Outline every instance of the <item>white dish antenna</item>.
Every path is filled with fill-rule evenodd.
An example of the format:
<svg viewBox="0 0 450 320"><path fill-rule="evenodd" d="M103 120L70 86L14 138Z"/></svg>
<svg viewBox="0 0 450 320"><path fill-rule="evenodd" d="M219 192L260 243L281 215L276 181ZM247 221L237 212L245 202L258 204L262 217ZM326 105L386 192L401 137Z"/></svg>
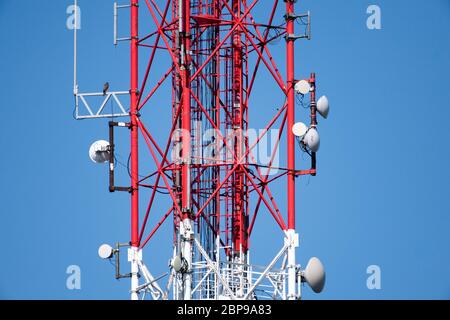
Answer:
<svg viewBox="0 0 450 320"><path fill-rule="evenodd" d="M295 126L292 127L292 131L295 136L301 138L307 133L308 129L308 128L304 123L300 122L297 123L293 125Z"/></svg>
<svg viewBox="0 0 450 320"><path fill-rule="evenodd" d="M107 244L104 244L100 246L98 250L98 254L101 259L109 259L113 256L114 252L114 250L111 246Z"/></svg>
<svg viewBox="0 0 450 320"><path fill-rule="evenodd" d="M305 269L302 274L303 279L311 288L315 293L319 293L323 290L325 283L326 277L325 270L323 265L319 259L313 256L309 261Z"/></svg>
<svg viewBox="0 0 450 320"><path fill-rule="evenodd" d="M296 83L294 88L297 94L300 94L304 95L308 94L311 90L311 86L309 82L305 80L301 80Z"/></svg>
<svg viewBox="0 0 450 320"><path fill-rule="evenodd" d="M322 117L326 119L327 119L329 112L329 102L327 97L325 96L323 96L318 100L317 105L317 110Z"/></svg>
<svg viewBox="0 0 450 320"><path fill-rule="evenodd" d="M94 142L91 146L89 150L89 156L91 160L95 163L101 164L106 162L110 160L110 145L108 141L103 140L99 140L99 141Z"/></svg>
<svg viewBox="0 0 450 320"><path fill-rule="evenodd" d="M187 269L188 271L188 266L187 261L183 258L181 256L177 255L178 256L174 257L171 263L173 268L175 272L180 273L178 272L182 273L186 272Z"/></svg>
<svg viewBox="0 0 450 320"><path fill-rule="evenodd" d="M320 137L316 129L314 128L310 128L303 138L303 141L308 148L313 152L317 152L319 150L320 146Z"/></svg>

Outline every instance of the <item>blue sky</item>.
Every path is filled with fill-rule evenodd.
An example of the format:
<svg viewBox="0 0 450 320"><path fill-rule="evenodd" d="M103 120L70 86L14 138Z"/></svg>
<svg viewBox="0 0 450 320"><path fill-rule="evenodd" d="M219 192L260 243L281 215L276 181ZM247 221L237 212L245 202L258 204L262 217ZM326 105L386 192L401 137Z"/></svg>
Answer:
<svg viewBox="0 0 450 320"><path fill-rule="evenodd" d="M450 177L448 140L450 136L449 115L450 85L450 3L446 0L421 1L391 0L362 1L305 0L297 2L298 11L311 11L313 15L313 41L298 42L296 77L307 77L310 71L317 72L319 93L329 96L332 106L329 120L319 123L322 143L319 155L319 176L299 180L297 194L297 219L301 242L298 259L304 265L311 256L319 256L327 269L327 287L320 296L305 288L305 299L450 299L450 276L445 270L450 261L450 205L448 187ZM0 0L0 76L2 124L0 128L1 207L0 240L3 245L0 263L0 299L127 299L128 282L113 280L113 267L97 258L98 245L105 242L127 241L129 227L128 196L107 193L107 167L91 164L87 154L88 146L95 140L107 137L106 121L73 121L72 70L72 33L66 29L66 8L72 1L58 0L24 1ZM128 90L128 48L124 44L115 49L112 45L112 0L79 1L82 7L82 29L80 33L80 83L82 91L98 91L107 79L115 90ZM263 262L270 258L264 253L275 251L282 243L266 217L261 218L253 241L255 261ZM144 253L147 263L156 275L163 272L156 265L164 265L170 254L170 228L165 228ZM266 93L275 85L262 75L252 111L256 122L264 120L260 108L272 108L281 102L277 96ZM162 132L170 113L169 95L155 96L155 110L147 116L149 126L156 132ZM371 4L380 5L382 12L382 29L374 31L366 28L366 9ZM82 272L82 289L73 291L66 288L66 267L79 264ZM368 290L366 268L370 265L379 265L382 271L382 290ZM283 70L283 42L272 48ZM277 187L274 192L284 201L283 187ZM126 162L128 151L124 148L117 151ZM124 147L128 137L124 135L117 140ZM274 234L273 240L266 244L267 234ZM160 216L168 207L161 205ZM298 111L299 120L307 115ZM305 164L299 154L299 166ZM127 31L124 22L120 32Z"/></svg>

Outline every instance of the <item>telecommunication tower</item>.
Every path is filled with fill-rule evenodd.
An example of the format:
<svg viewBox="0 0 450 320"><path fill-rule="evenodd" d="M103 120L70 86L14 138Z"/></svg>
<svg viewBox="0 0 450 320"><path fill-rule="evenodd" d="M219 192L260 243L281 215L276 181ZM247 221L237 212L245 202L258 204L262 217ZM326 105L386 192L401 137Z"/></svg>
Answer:
<svg viewBox="0 0 450 320"><path fill-rule="evenodd" d="M131 201L130 210L131 233L129 242L117 246L101 245L99 255L104 259L119 258L121 247L127 246L131 272L124 276L117 270L116 278L126 277L131 279L131 299L219 299L242 300L267 299L295 300L301 298L302 283L307 282L316 293L324 287L325 275L320 259L312 258L305 269L301 269L295 256L299 240L296 230L296 178L303 175L316 176L317 153L320 141L317 129L317 113L327 118L329 107L327 98L323 97L316 102L316 78L313 72L304 80L295 77L295 44L298 39L310 39L310 13L299 14L295 12L296 0L131 0L126 4L114 4L114 43L129 41L130 47L130 87L122 91L110 91L107 83L103 92L81 93L77 81L77 31L75 27L74 91L77 119L124 118L123 122L109 121L109 141L98 141L90 147L90 155L93 162L109 162L109 192L129 192ZM251 126L252 91L262 68L269 72L274 88L284 96L277 111L267 108L264 112L274 114L253 142L246 133ZM261 211L270 214L281 233L269 236L280 242L280 251L264 266L252 265L250 257L251 239L256 219ZM172 223L174 232L171 259L166 276L155 278L143 261L142 250L153 238L163 223ZM167 92L167 106L164 112L171 113L171 122L167 123L167 140L160 144L146 123L145 112L155 93L165 89L163 84L171 81L172 92ZM115 186L115 128L127 128L130 135L130 187ZM268 164L259 163L252 152L275 126L280 129ZM117 16L126 10L130 10L131 28L129 38L117 38ZM309 96L310 125L296 122L296 103ZM150 214L161 214L163 208L156 206L156 198L170 197L171 206L164 211L161 220L146 234ZM140 141L144 141L155 171L145 173L139 170ZM156 55L159 51L170 57L170 63L163 74L155 73ZM296 167L296 155L299 151L307 153L311 160L310 167L304 170ZM285 45L285 55L275 58L268 44ZM142 189L149 190L148 205L143 208L139 206ZM105 107L108 101L114 101L118 107L118 113L108 114ZM286 163L275 166L274 161L277 150L285 154ZM144 33L138 30L143 9L146 14L145 28L153 27ZM276 194L270 188L275 182L284 184L286 192ZM103 101L96 109L88 100L92 97L102 97ZM145 59L148 67L139 75L139 59ZM258 5L267 16L265 21L258 21L260 14L255 13ZM296 33L295 25L303 25L302 33ZM287 210L280 210L279 202L285 202ZM280 64L285 64L285 76L279 70ZM287 150L279 150L283 138ZM283 16L283 23L278 25L273 22ZM209 131L207 140L200 132ZM276 169L277 175L269 174ZM75 11L79 3L75 0Z"/></svg>

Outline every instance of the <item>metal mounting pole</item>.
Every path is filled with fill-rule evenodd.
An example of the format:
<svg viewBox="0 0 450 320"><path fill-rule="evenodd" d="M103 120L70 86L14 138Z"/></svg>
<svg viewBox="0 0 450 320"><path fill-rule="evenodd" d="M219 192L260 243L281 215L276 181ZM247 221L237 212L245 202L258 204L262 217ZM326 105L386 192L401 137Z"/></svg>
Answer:
<svg viewBox="0 0 450 320"><path fill-rule="evenodd" d="M309 81L313 89L312 89L310 94L311 108L311 128L316 128L317 126L317 114L316 93L316 77L315 73L311 73L310 77L310 81ZM318 153L314 152L311 155L311 168L312 170L316 170L317 164L317 154ZM313 173L312 176L316 176L316 173Z"/></svg>

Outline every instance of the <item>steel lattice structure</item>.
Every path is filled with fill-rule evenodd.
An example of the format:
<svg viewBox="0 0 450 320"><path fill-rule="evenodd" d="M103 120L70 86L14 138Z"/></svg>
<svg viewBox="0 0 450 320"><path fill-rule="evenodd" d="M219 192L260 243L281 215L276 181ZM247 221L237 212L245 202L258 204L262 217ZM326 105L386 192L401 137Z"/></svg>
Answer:
<svg viewBox="0 0 450 320"><path fill-rule="evenodd" d="M301 295L301 272L296 261L296 249L298 245L295 217L295 178L301 175L316 175L316 153L311 153L311 167L305 171L296 168L297 141L291 129L295 123L295 49L296 40L310 35L295 35L295 20L309 15L296 15L294 9L297 0L164 0L131 0L129 6L121 6L131 10L131 74L129 110L125 111L116 96L127 92L108 93L107 97L116 99L129 121L124 123L110 122L110 134L114 138L114 126L129 127L131 146L130 168L131 188L114 187L114 164L111 164L110 191L129 191L131 196L131 238L128 258L131 263L131 299L143 298L147 294L156 299L299 299ZM252 124L249 114L252 104L252 90L262 67L268 71L275 87L286 97L255 141L251 142L245 132ZM259 268L251 264L249 256L250 240L258 213L263 210L269 213L282 231L281 248L276 256L264 267ZM163 279L155 279L142 261L142 249L149 243L162 224L173 222L173 257L167 286L157 284ZM168 81L172 81L171 104L172 122L167 124L167 140L160 144L145 123L145 108ZM259 165L252 152L274 126L280 129L268 164ZM156 226L148 226L149 216L163 208L154 208L162 189L173 203ZM139 140L144 140L155 167L154 172L142 173L139 169ZM271 168L282 139L286 139L286 164L277 166L278 174L269 176L267 169ZM154 73L157 52L162 52L170 57L171 62L164 73L158 75ZM281 59L274 58L268 44L278 39L285 39L286 53ZM140 9L146 11L154 30L146 34L140 34L138 27ZM306 80L311 84L311 126L316 127L315 74ZM77 113L78 118L96 118L103 115L91 111L84 117L78 111L78 101L88 104L85 99L88 94L80 94L76 83ZM253 12L259 2L264 2L268 20L257 22ZM276 195L271 189L271 184L281 180L286 181L286 193ZM141 188L150 189L147 208L138 207ZM286 22L276 26L274 20L280 10ZM149 62L143 73L139 75L139 59ZM279 201L287 202L287 212L279 210ZM199 138L200 132L211 132L209 139ZM278 64L285 64L286 76L280 73ZM112 139L110 152L114 153L114 143ZM150 79L158 79L153 87Z"/></svg>

